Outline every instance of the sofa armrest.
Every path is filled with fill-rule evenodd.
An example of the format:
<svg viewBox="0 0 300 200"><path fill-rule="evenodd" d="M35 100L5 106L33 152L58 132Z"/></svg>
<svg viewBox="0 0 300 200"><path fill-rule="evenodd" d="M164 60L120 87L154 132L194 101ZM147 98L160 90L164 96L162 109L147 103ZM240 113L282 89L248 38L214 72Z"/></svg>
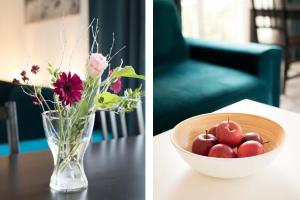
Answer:
<svg viewBox="0 0 300 200"><path fill-rule="evenodd" d="M235 44L229 43L215 42L186 38L186 42L189 47L190 55L192 59L197 59L203 61L220 65L237 69L254 75L265 82L266 85L271 89L272 93L272 102L271 102L273 106L279 106L280 88L280 75L282 54L282 50L280 47L273 45L266 45L250 43L242 44Z"/></svg>

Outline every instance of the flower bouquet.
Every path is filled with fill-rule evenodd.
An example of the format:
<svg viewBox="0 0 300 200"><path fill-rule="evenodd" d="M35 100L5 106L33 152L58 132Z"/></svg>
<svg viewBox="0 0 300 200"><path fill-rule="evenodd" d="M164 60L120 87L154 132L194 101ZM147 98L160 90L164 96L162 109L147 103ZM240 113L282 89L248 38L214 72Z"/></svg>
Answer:
<svg viewBox="0 0 300 200"><path fill-rule="evenodd" d="M49 64L48 69L53 89L53 100L45 99L42 94L42 86L31 85L28 73L34 76L38 74L40 68L37 64L32 66L30 72L22 71L20 75L24 85L20 84L20 79L14 79L12 83L19 84L23 91L32 98L33 103L41 106L43 111L42 116L44 128L48 143L54 159L54 170L50 182L50 187L55 190L67 192L80 190L86 188L88 183L83 167L83 157L90 140L93 128L95 115L95 110L109 110L121 113L133 111L144 94L141 87L134 89L126 89L122 95L120 95L122 88L122 77L144 79L144 76L137 74L132 66L123 66L122 59L119 67L111 68L110 60L117 54L112 55L113 45L111 46L109 54L105 56L98 52L97 34L98 30L96 26L95 32L93 28L93 38L94 38L86 67L86 75L84 81L80 76L75 73L62 71L60 67L55 67ZM103 71L108 70L107 77L103 77ZM97 51L92 54L95 43L97 47Z"/></svg>

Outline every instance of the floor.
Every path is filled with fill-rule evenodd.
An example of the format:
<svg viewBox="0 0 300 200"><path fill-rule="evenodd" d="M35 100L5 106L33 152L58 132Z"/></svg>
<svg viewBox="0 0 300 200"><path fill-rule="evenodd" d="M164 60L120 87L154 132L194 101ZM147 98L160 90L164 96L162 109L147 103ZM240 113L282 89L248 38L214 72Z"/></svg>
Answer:
<svg viewBox="0 0 300 200"><path fill-rule="evenodd" d="M286 93L285 95L281 95L281 108L295 112L296 112L300 113L300 75L299 77L292 79L288 80L287 82ZM297 62L291 66L291 68L289 71L289 76L300 73L300 62Z"/></svg>

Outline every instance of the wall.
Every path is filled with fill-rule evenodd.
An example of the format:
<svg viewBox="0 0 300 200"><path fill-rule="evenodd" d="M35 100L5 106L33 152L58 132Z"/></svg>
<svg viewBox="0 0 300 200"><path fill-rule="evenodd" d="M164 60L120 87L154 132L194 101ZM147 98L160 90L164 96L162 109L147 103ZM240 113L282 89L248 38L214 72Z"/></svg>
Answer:
<svg viewBox="0 0 300 200"><path fill-rule="evenodd" d="M22 41L23 23L21 19L23 18L23 13L21 12L22 8L21 0L2 0L0 3L0 79L5 80L11 79L11 73L23 64L23 65L26 63L22 63L22 58L24 41Z"/></svg>
<svg viewBox="0 0 300 200"><path fill-rule="evenodd" d="M49 77L47 71L48 62L57 67L60 65L63 50L63 46L65 46L63 63L62 64L62 70L71 70L78 73L83 77L84 75L84 66L85 66L89 50L88 37L88 33L87 29L88 25L88 0L81 0L80 15L75 15L67 16L64 18L51 19L35 23L25 24L24 13L24 0L0 0L0 79L10 81L23 69L30 69L31 64L37 64L41 66L41 73L39 74L37 82L43 85L49 85ZM67 42L65 42L60 38L65 38ZM70 61L71 53L72 55L71 63ZM28 68L25 66L28 64Z"/></svg>

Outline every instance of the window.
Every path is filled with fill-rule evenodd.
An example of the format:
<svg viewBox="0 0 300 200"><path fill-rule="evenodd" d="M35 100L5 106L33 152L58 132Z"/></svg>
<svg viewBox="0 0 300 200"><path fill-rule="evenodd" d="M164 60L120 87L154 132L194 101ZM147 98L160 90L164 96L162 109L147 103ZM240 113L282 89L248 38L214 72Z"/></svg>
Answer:
<svg viewBox="0 0 300 200"><path fill-rule="evenodd" d="M183 32L184 36L198 38L221 41L227 41L242 42L249 41L250 35L250 24L249 14L250 2L243 0L228 0L224 1L216 0L181 0L182 10L182 24Z"/></svg>

